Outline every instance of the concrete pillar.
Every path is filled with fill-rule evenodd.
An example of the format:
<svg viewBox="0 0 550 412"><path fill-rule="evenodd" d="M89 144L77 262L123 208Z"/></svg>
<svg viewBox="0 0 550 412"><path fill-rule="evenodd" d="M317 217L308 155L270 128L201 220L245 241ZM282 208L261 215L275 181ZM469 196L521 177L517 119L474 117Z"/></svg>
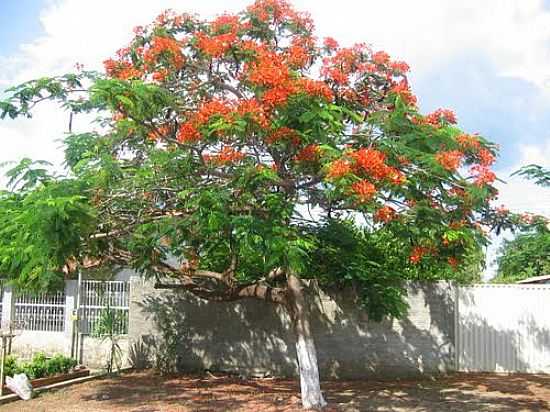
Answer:
<svg viewBox="0 0 550 412"><path fill-rule="evenodd" d="M77 280L67 280L65 283L65 321L64 336L70 341L73 335L74 321L74 312L76 308Z"/></svg>
<svg viewBox="0 0 550 412"><path fill-rule="evenodd" d="M14 294L13 290L11 286L5 286L4 289L2 299L2 317L1 328L5 330L9 329L12 322L14 311Z"/></svg>

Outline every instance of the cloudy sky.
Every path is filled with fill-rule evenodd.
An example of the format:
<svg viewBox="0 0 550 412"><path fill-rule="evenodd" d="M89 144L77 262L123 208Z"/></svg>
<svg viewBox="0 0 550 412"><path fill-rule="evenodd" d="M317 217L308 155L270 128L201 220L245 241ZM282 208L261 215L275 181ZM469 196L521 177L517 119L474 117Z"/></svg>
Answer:
<svg viewBox="0 0 550 412"><path fill-rule="evenodd" d="M501 156L496 167L500 177L508 182L500 185L501 197L498 202L515 211L529 211L550 215L550 192L508 175L520 166L534 162L550 167L550 0L424 0L420 2L405 0L340 0L336 2L313 0L294 0L295 7L310 12L315 20L319 37L332 36L344 44L363 41L409 63L412 69L411 81L422 111L428 112L440 107L455 109L462 128L470 132L478 132L501 146ZM104 59L129 41L133 26L147 24L163 9L171 8L179 12L195 12L207 17L225 11L238 11L252 1L228 0L6 0L0 2L0 97L3 89L19 82L45 75L60 74L71 71L77 61L89 69L99 69ZM28 157L60 163L59 139L67 129L67 116L46 105L37 110L33 120L0 121L0 162Z"/></svg>

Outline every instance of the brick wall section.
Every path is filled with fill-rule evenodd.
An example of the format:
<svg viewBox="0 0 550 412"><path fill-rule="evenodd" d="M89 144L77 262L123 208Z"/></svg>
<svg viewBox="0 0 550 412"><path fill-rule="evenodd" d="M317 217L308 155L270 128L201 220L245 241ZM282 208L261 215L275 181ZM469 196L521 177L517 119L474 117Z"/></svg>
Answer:
<svg viewBox="0 0 550 412"><path fill-rule="evenodd" d="M209 303L182 292L162 290L155 290L149 282L133 276L131 280L129 339L134 345L134 354L152 354L154 345L164 341L173 344L178 369L182 371L209 369L215 371L227 371L250 375L295 376L297 372L293 337L287 316L282 309L263 302L250 300L234 303ZM410 308L407 316L400 320L387 319L379 323L369 320L365 313L354 304L353 294L341 292L332 296L317 294L309 296L314 331L322 377L329 378L403 377L424 373L429 374L442 373L454 369L455 287L447 283L410 284L407 300Z"/></svg>

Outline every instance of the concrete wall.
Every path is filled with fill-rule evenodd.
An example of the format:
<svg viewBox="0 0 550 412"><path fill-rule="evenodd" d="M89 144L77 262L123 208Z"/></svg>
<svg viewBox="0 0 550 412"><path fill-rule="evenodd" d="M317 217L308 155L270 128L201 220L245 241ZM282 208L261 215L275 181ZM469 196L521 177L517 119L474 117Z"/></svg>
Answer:
<svg viewBox="0 0 550 412"><path fill-rule="evenodd" d="M164 352L171 350L178 370L189 371L206 369L241 373L247 375L295 376L297 372L293 337L287 316L282 308L259 301L252 300L233 303L210 303L182 292L153 289L152 284L137 278L131 278L129 337L133 345L132 358L154 358L155 346ZM445 372L454 368L455 290L449 283L410 284L407 300L410 308L407 316L401 320L387 319L380 323L370 320L356 304L352 293L319 294L309 297L321 374L326 378L404 377L424 373L431 374Z"/></svg>

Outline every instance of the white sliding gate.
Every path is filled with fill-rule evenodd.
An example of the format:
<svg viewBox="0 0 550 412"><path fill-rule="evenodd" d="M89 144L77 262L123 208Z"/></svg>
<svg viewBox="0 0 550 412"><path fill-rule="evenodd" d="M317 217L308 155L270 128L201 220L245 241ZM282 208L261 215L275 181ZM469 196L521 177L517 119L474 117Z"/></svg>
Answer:
<svg viewBox="0 0 550 412"><path fill-rule="evenodd" d="M456 345L458 369L462 371L470 371L550 373L550 285L477 285L469 287L457 287L457 309Z"/></svg>

